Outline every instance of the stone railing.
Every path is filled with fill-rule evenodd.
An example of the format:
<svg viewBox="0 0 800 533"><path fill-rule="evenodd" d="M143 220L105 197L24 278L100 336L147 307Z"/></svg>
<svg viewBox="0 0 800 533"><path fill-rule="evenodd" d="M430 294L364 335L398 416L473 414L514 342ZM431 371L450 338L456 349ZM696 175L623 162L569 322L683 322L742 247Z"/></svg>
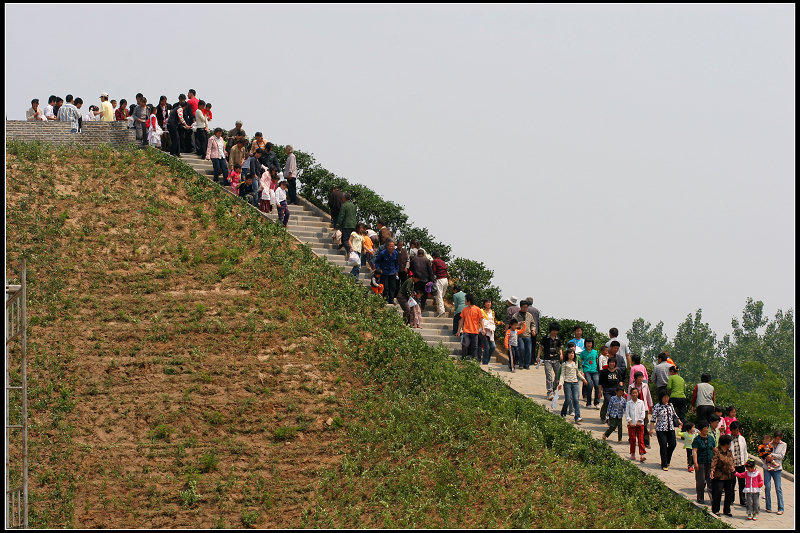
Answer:
<svg viewBox="0 0 800 533"><path fill-rule="evenodd" d="M106 144L118 148L136 142L134 130L127 128L127 123L122 121L116 122L83 122L81 133L71 133L70 122L54 121L45 122L36 121L6 120L6 140L40 141L56 145L66 145L75 144L85 146L95 147Z"/></svg>

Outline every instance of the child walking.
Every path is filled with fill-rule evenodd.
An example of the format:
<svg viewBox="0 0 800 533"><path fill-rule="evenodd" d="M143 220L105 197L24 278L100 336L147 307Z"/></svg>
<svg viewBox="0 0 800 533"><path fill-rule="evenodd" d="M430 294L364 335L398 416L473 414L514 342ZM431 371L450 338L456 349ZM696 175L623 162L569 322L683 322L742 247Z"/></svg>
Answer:
<svg viewBox="0 0 800 533"><path fill-rule="evenodd" d="M734 475L738 478L745 478L745 486L744 490L747 514L749 520L756 520L760 510L760 505L759 496L761 489L764 485L764 481L761 472L756 469L754 460L750 459L745 464L746 472L736 472Z"/></svg>
<svg viewBox="0 0 800 533"><path fill-rule="evenodd" d="M421 329L421 320L422 314L421 307L419 303L422 299L422 291L416 291L415 298L410 298L408 302L411 310L412 311L410 325L412 328Z"/></svg>
<svg viewBox="0 0 800 533"><path fill-rule="evenodd" d="M628 428L630 448L630 459L634 462L637 441L639 446L640 462L645 462L646 449L644 439L644 430L645 404L639 397L639 390L635 388L630 391L630 399L627 403L625 409L625 414L628 421Z"/></svg>
<svg viewBox="0 0 800 533"><path fill-rule="evenodd" d="M602 438L605 441L617 428L618 434L618 442L622 442L623 430L623 417L625 413L627 401L624 396L624 391L623 387L619 386L616 391L616 395L609 400L609 404L607 410L606 422L609 423L609 427L605 432Z"/></svg>
<svg viewBox="0 0 800 533"><path fill-rule="evenodd" d="M515 372L516 363L517 363L519 355L518 346L518 335L525 330L525 324L523 323L521 331L519 328L519 322L515 319L511 319L509 326L506 332L505 341L505 345L509 352L509 368L511 372Z"/></svg>
<svg viewBox="0 0 800 533"><path fill-rule="evenodd" d="M688 472L694 472L694 462L692 448L692 441L698 433L693 423L688 421L684 423L682 431L679 429L677 434L684 440L684 447L686 451L687 457Z"/></svg>

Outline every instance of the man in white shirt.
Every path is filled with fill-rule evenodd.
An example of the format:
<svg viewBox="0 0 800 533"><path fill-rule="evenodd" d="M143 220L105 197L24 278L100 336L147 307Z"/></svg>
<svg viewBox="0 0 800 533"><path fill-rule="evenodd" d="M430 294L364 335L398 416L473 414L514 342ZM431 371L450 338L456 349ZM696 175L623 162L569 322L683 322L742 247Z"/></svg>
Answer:
<svg viewBox="0 0 800 533"><path fill-rule="evenodd" d="M48 104L49 105L45 106L44 113L45 118L49 121L53 121L57 120L54 110L54 106L57 102L57 98L55 95L51 95L48 100Z"/></svg>

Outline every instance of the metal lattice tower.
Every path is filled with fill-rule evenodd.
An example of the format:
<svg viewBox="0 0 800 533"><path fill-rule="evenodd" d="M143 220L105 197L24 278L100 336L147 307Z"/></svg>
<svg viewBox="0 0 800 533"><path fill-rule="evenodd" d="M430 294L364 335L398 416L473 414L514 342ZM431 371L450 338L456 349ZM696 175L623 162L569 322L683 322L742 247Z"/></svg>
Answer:
<svg viewBox="0 0 800 533"><path fill-rule="evenodd" d="M5 470L6 508L5 528L28 528L28 440L27 407L27 373L26 362L27 320L26 263L23 258L21 265L21 285L6 285L5 341L5 383L6 415L5 419L6 437L6 466ZM15 463L12 468L11 449L12 436L21 441L21 448L14 448L13 452L21 451L21 464ZM14 349L14 343L18 343L19 361L11 361L9 348ZM17 372L14 366L20 367Z"/></svg>

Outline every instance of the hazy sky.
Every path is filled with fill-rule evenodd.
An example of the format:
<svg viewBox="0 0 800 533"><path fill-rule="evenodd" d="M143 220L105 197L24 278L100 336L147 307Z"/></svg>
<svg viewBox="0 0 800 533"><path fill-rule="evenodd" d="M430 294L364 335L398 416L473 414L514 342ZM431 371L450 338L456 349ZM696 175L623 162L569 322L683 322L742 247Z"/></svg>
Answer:
<svg viewBox="0 0 800 533"><path fill-rule="evenodd" d="M250 135L259 129L270 140L312 152L324 167L406 206L410 219L453 247L453 254L486 262L505 296L532 297L543 314L588 320L604 331L613 325L626 332L635 317L664 322L670 339L682 318L699 308L718 334L729 332L731 316L739 315L748 296L764 300L768 314L795 306L795 9L793 5L571 5L261 6L218 3L212 6L6 5L6 116L22 120L32 98L71 93L95 104L101 91L130 101L140 91L151 100L196 88L199 97L213 103L214 125L230 129L239 118ZM67 15L73 24L43 23Z"/></svg>

